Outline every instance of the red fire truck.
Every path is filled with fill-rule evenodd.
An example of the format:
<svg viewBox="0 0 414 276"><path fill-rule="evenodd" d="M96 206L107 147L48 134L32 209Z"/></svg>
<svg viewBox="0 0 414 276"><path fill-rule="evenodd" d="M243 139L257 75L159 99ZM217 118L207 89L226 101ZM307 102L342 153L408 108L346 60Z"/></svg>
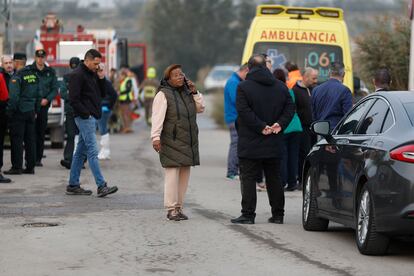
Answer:
<svg viewBox="0 0 414 276"><path fill-rule="evenodd" d="M49 13L42 21L41 27L37 31L29 48L28 57L32 56L36 49L43 49L47 52L46 60L49 66L55 69L59 80L69 71L69 58L76 57L83 58L86 51L92 48L97 49L103 56L102 61L106 66L106 70L114 69L118 69L124 66L129 66L136 74L139 82L144 79L147 65L146 54L146 45L142 43L128 43L127 38L118 38L115 30L110 28L104 29L86 29L80 24L74 32L63 32L63 25L54 13ZM64 137L64 131L63 127L64 117L63 107L64 103L58 95L52 103L50 110L49 108L48 126L52 148L58 148L63 147Z"/></svg>

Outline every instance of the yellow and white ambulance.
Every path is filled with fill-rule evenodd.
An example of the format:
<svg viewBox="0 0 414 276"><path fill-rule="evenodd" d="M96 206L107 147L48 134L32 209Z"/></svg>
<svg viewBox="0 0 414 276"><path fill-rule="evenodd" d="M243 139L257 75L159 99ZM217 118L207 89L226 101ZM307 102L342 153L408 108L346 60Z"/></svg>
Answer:
<svg viewBox="0 0 414 276"><path fill-rule="evenodd" d="M294 7L290 7L278 5L259 5L254 19L251 24L245 45L242 62L243 63L247 62L250 56L255 53L265 53L271 57L273 62L273 69L281 67L288 61L296 63L300 69L307 67L311 67L319 70L319 82L323 82L329 78L329 66L331 62L340 61L344 63L346 72L345 75L344 84L353 90L353 74L352 67L351 52L347 27L343 19L343 11L337 8L315 7L317 8Z"/></svg>

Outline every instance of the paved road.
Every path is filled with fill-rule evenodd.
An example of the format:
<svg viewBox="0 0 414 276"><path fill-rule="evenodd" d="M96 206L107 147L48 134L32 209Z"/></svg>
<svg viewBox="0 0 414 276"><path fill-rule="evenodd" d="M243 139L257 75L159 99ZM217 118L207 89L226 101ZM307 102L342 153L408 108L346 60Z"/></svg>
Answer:
<svg viewBox="0 0 414 276"><path fill-rule="evenodd" d="M191 220L183 222L167 222L162 205L163 194L162 169L150 145L148 129L139 121L135 126L137 133L130 135L112 135L113 159L102 163L103 172L109 183L120 187L118 194L103 199L97 198L93 180L89 170L83 170L82 184L94 190L94 195L89 197L70 197L63 194L69 172L59 166L62 151L47 149L43 168L37 169L35 176L16 176L13 183L0 185L0 275L174 275L284 275L413 275L414 243L397 241L392 244L390 255L383 257L370 257L359 255L355 245L353 231L336 224L330 226L329 231L321 233L305 232L301 226L301 192L286 193L286 216L284 225L267 224L267 219L270 215L266 193L259 193L256 224L247 226L233 225L228 220L240 213L240 183L224 180L227 146L229 140L227 131L218 130L206 115L199 117L201 157L202 166L193 169L185 210ZM24 223L41 222L59 223L57 227L37 228L21 227ZM5 157L7 169L9 157L8 151Z"/></svg>

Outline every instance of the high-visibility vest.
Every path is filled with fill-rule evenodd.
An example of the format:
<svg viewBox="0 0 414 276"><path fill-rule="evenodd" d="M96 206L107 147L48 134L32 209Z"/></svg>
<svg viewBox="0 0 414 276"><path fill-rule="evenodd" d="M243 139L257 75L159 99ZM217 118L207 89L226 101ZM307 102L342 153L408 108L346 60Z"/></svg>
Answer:
<svg viewBox="0 0 414 276"><path fill-rule="evenodd" d="M154 98L157 91L156 90L157 88L155 86L151 85L147 85L143 87L144 95L144 99L152 99Z"/></svg>
<svg viewBox="0 0 414 276"><path fill-rule="evenodd" d="M130 101L134 99L134 96L132 84L132 79L129 77L127 77L121 82L120 87L120 94L118 98L120 102L130 100ZM128 91L127 86L128 81L130 81L131 86Z"/></svg>

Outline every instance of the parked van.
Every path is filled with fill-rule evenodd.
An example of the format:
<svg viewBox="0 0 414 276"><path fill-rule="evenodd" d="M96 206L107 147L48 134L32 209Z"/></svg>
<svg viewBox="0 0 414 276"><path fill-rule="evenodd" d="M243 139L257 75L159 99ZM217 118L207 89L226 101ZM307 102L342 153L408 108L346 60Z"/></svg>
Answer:
<svg viewBox="0 0 414 276"><path fill-rule="evenodd" d="M307 67L311 67L319 70L319 82L323 82L329 78L329 66L331 62L340 61L344 63L346 72L344 82L347 87L353 90L353 76L351 54L348 31L345 23L343 19L343 10L336 8L331 8L319 7L315 8L295 7L290 7L278 5L258 5L256 16L251 24L245 45L242 62L243 63L247 62L250 56L255 53L265 53L270 56L273 62L273 69L283 66L288 61L296 63L300 69Z"/></svg>

